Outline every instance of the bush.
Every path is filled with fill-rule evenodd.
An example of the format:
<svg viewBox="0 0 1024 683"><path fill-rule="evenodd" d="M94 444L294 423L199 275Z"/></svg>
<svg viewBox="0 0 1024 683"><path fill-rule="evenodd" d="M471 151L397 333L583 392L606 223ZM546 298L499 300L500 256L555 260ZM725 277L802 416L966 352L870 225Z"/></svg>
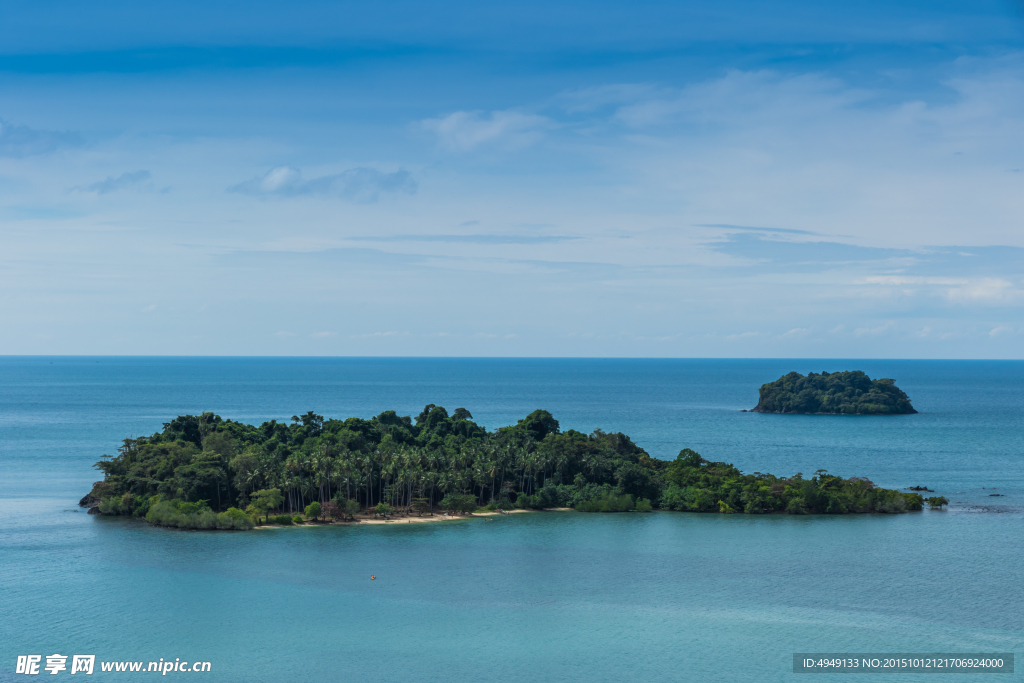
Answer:
<svg viewBox="0 0 1024 683"><path fill-rule="evenodd" d="M218 515L218 528L223 529L251 529L254 525L253 520L243 511L234 507L232 507Z"/></svg>
<svg viewBox="0 0 1024 683"><path fill-rule="evenodd" d="M344 517L344 511L335 501L329 501L324 504L322 511L323 516L332 521L337 521Z"/></svg>
<svg viewBox="0 0 1024 683"><path fill-rule="evenodd" d="M561 485L557 486L548 484L532 495L519 494L514 506L521 509L543 509L569 507L573 507L581 501L594 498L606 491L611 491L611 487L607 485L600 486L596 485L589 485L582 487L567 485Z"/></svg>
<svg viewBox="0 0 1024 683"><path fill-rule="evenodd" d="M947 498L942 496L938 496L936 497L929 497L926 502L928 503L931 508L940 508L943 506L948 504L949 502Z"/></svg>
<svg viewBox="0 0 1024 683"><path fill-rule="evenodd" d="M293 520L292 516L288 515L277 515L269 518L269 523L279 525L293 525Z"/></svg>
<svg viewBox="0 0 1024 683"><path fill-rule="evenodd" d="M913 511L919 511L923 509L924 501L923 497L919 494L915 493L901 493L905 500L906 501L907 509Z"/></svg>
<svg viewBox="0 0 1024 683"><path fill-rule="evenodd" d="M637 500L635 510L642 512L649 512L653 510L653 505L649 499L642 498Z"/></svg>
<svg viewBox="0 0 1024 683"><path fill-rule="evenodd" d="M253 519L243 511L233 507L222 513L216 513L207 506L202 506L198 503L188 503L172 499L152 501L146 516L146 521L155 525L188 529L232 529L241 530L254 528Z"/></svg>
<svg viewBox="0 0 1024 683"><path fill-rule="evenodd" d="M615 476L618 483L618 492L633 495L636 499L645 498L657 501L661 494L662 484L658 479L657 475L647 468L635 463L626 463L616 471Z"/></svg>
<svg viewBox="0 0 1024 683"><path fill-rule="evenodd" d="M904 512L921 510L923 506L924 501L923 497L915 493L904 493L892 490L882 489L877 489L876 492L874 510L878 512L894 514Z"/></svg>
<svg viewBox="0 0 1024 683"><path fill-rule="evenodd" d="M304 511L305 517L308 519L318 519L321 515L322 511L321 506L319 502L314 501L307 506Z"/></svg>
<svg viewBox="0 0 1024 683"><path fill-rule="evenodd" d="M258 525L265 516L265 511L261 508L254 504L250 503L245 509L245 513L253 519Z"/></svg>
<svg viewBox="0 0 1024 683"><path fill-rule="evenodd" d="M709 490L691 486L679 486L671 483L666 489L661 499L661 507L665 509L698 512L709 512L719 510L718 501Z"/></svg>
<svg viewBox="0 0 1024 683"><path fill-rule="evenodd" d="M439 504L442 510L454 511L456 512L469 513L477 509L477 502L475 496L467 494L449 494L442 499Z"/></svg>
<svg viewBox="0 0 1024 683"><path fill-rule="evenodd" d="M132 515L144 517L147 513L150 505L151 500L149 496L135 496L131 492L127 492L120 496L110 496L100 501L99 508L101 514L110 515ZM159 496L154 496L153 500L159 500Z"/></svg>
<svg viewBox="0 0 1024 683"><path fill-rule="evenodd" d="M181 522L185 518L177 508L174 501L169 500L167 501L160 501L155 504L151 505L145 519L151 524L163 526L179 527Z"/></svg>
<svg viewBox="0 0 1024 683"><path fill-rule="evenodd" d="M292 519L293 523L297 524L301 524L304 520L302 515L295 515Z"/></svg>
<svg viewBox="0 0 1024 683"><path fill-rule="evenodd" d="M580 502L575 509L584 512L618 512L627 511L635 509L635 503L633 497L628 494L617 495L609 494L593 500Z"/></svg>
<svg viewBox="0 0 1024 683"><path fill-rule="evenodd" d="M341 519L347 518L354 520L356 515L362 510L358 500L346 498L344 493L337 493L334 498L333 501L341 511Z"/></svg>
<svg viewBox="0 0 1024 683"><path fill-rule="evenodd" d="M160 500L159 493L155 496L148 496L134 497L132 505L132 514L139 517L145 517L151 504Z"/></svg>
<svg viewBox="0 0 1024 683"><path fill-rule="evenodd" d="M804 498L799 496L797 496L790 499L786 507L786 512L790 514L807 514L806 504Z"/></svg>
<svg viewBox="0 0 1024 683"><path fill-rule="evenodd" d="M899 492L886 492L892 495L881 495L876 498L875 511L885 513L898 513L905 512L907 508L905 500Z"/></svg>
<svg viewBox="0 0 1024 683"><path fill-rule="evenodd" d="M102 500L100 503L99 508L100 513L106 515L118 515L127 514L128 511L122 501L122 497L113 497ZM131 496L130 492L123 495L126 496Z"/></svg>

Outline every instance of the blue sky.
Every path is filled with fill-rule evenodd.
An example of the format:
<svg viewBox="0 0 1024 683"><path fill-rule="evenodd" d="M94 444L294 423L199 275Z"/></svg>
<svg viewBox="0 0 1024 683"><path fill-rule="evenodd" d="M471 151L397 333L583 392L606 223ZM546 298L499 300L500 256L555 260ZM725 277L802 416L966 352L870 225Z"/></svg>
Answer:
<svg viewBox="0 0 1024 683"><path fill-rule="evenodd" d="M4 2L0 14L0 354L114 354L1022 358L1024 332L1024 4L1006 1L825 2L774 2L175 2Z"/></svg>

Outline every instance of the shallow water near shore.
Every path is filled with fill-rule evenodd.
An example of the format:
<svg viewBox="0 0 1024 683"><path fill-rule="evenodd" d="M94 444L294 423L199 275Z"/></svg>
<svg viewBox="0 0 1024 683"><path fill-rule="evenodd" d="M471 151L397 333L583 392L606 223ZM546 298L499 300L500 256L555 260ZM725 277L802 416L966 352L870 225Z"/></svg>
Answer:
<svg viewBox="0 0 1024 683"><path fill-rule="evenodd" d="M17 654L92 653L100 660L210 660L215 681L398 680L412 681L529 679L543 681L791 680L792 652L1024 652L1024 473L1024 363L892 361L681 361L605 360L0 358L0 560L0 680L18 680L13 667ZM293 528L253 532L184 532L153 528L134 520L88 516L75 505L96 477L90 465L127 435L151 433L176 414L212 409L225 417L256 422L313 409L330 417L369 416L387 409L416 414L426 402L469 409L488 428L509 424L539 406L551 410L566 429L624 431L653 455L670 459L684 445L748 471L809 474L820 468L894 487L923 484L954 501L953 509L900 515L788 516L543 512L430 524ZM897 417L779 416L738 412L756 404L758 385L791 371L853 369L895 378L921 413ZM878 675L871 680L916 680L923 675ZM96 679L128 680L130 675L97 673ZM1020 672L999 680L1024 680Z"/></svg>

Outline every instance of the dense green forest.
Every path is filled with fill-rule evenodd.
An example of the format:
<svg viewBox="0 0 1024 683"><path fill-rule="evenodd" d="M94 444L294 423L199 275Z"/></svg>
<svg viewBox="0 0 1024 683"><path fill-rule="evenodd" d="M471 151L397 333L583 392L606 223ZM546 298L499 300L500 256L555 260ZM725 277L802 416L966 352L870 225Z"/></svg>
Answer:
<svg viewBox="0 0 1024 683"><path fill-rule="evenodd" d="M761 386L759 403L752 412L822 414L880 415L916 413L906 393L896 387L893 379L881 379L871 380L863 371L810 373L806 377L793 371L777 380Z"/></svg>
<svg viewBox="0 0 1024 683"><path fill-rule="evenodd" d="M368 514L432 514L436 509L469 513L479 507L536 509L570 507L583 511L669 510L730 513L818 513L899 512L922 509L921 495L877 488L865 478L844 479L820 470L811 478L742 473L731 464L709 461L687 448L673 461L655 460L623 433L561 431L557 420L547 411L536 410L514 425L490 432L475 423L469 411L459 407L451 416L443 406L427 405L415 419L388 411L370 419L327 420L311 411L286 423L270 421L257 426L224 419L212 413L178 416L153 436L125 439L116 456L106 456L95 465L105 476L80 503L102 514L140 516L155 524L179 527L241 529L264 523L290 524L295 518L340 521Z"/></svg>

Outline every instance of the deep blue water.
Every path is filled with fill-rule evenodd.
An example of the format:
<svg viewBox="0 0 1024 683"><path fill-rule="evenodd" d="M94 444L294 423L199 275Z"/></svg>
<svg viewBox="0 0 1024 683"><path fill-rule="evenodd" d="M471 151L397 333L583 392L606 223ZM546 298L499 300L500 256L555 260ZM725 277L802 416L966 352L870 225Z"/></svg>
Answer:
<svg viewBox="0 0 1024 683"><path fill-rule="evenodd" d="M101 660L201 659L213 661L215 681L441 681L527 679L541 681L686 680L789 681L793 651L861 652L1024 651L1024 474L1024 362L757 360L0 358L0 680L12 679L17 654L93 653ZM820 468L896 488L922 483L955 501L951 509L895 516L763 517L669 513L604 515L549 512L430 525L263 530L246 533L176 532L129 520L88 517L74 505L97 477L91 465L128 434L149 434L174 415L211 409L225 417L257 422L313 409L329 417L371 416L389 408L416 415L426 403L466 408L489 429L511 423L535 408L547 408L569 429L623 431L653 455L670 459L684 446L749 471L809 474ZM738 412L757 403L757 388L787 371L858 369L896 379L921 413L896 417L780 416ZM131 680L131 674L96 674L96 679Z"/></svg>

